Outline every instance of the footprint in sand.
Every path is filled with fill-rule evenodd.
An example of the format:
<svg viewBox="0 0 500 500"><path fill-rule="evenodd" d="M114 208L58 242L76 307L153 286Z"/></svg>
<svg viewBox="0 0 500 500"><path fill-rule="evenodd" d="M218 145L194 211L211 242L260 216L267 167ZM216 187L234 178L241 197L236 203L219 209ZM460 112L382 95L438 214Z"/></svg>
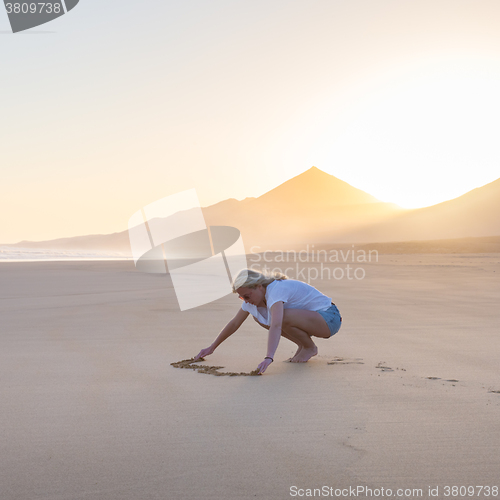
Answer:
<svg viewBox="0 0 500 500"><path fill-rule="evenodd" d="M241 372L222 372L218 371L225 367L219 366L211 366L195 364L205 360L201 358L195 361L193 357L190 359L184 360L177 362L171 363L171 366L178 368L191 369L196 371L200 373L210 374L216 376L259 376L257 369L249 373Z"/></svg>
<svg viewBox="0 0 500 500"><path fill-rule="evenodd" d="M382 361L377 364L376 368L380 369L380 370L385 372L394 371L391 367L385 366L385 361Z"/></svg>
<svg viewBox="0 0 500 500"><path fill-rule="evenodd" d="M351 359L340 357L334 357L332 361L326 363L329 365L340 364L364 364L362 360L362 358L355 358Z"/></svg>
<svg viewBox="0 0 500 500"><path fill-rule="evenodd" d="M459 382L459 380L455 379L445 379L442 381L446 382L455 383ZM429 376L424 378L432 380L442 380L440 377Z"/></svg>

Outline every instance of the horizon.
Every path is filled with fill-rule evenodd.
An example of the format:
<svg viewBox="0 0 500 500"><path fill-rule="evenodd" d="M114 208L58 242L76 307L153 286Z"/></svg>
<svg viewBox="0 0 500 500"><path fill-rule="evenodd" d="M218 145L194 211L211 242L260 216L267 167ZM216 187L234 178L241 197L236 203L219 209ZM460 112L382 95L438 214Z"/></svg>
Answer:
<svg viewBox="0 0 500 500"><path fill-rule="evenodd" d="M5 245L14 245L24 243L28 243L47 242L55 240L76 238L80 237L103 236L107 236L112 234L121 233L129 230L127 226L122 229L119 229L110 233L93 233L81 234L70 236L61 236L44 240L32 240L24 239L8 243L0 241L0 246ZM235 198L225 198L227 199L217 201L211 205L203 206L200 208L205 209L217 204L233 199L239 202L249 199L256 199L281 186L296 177L300 177L313 169L315 169L324 174L330 175L337 180L344 182L346 181L326 172L316 166L312 166L301 173L284 181L278 185L273 187L267 192L262 194L258 197L247 197L239 199ZM444 200L432 205L414 208L407 208L399 206L403 213L435 206L445 202L450 201L470 192L478 188L472 188L472 189L454 198ZM477 186L480 188L492 183L500 179L500 177L482 186ZM382 200L378 201L382 203L391 203L393 202ZM352 188L360 189L348 183ZM365 193L370 195L372 193ZM152 200L153 202L157 200Z"/></svg>

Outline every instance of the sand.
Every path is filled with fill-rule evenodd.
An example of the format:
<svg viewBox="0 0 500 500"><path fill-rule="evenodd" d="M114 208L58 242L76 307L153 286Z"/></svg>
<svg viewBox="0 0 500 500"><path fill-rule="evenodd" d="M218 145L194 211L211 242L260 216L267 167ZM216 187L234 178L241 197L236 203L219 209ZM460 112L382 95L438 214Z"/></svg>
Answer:
<svg viewBox="0 0 500 500"><path fill-rule="evenodd" d="M300 488L368 488L376 489L422 488L422 494L399 498L428 498L429 487L439 487L436 498L445 498L445 486L498 486L500 482L500 365L500 313L499 254L381 256L378 263L366 264L364 280L317 280L312 283L333 298L344 318L341 331L329 340L318 339L319 354L304 365L284 362L296 349L283 338L274 361L262 377L210 376L188 369L175 369L170 363L191 358L208 345L241 304L233 294L194 310L179 312L169 277L137 273L131 262L0 263L0 378L1 458L0 498L9 500L128 499L196 500L287 499ZM265 356L267 332L250 319L204 362L233 373L252 372ZM358 499L368 497L359 489Z"/></svg>

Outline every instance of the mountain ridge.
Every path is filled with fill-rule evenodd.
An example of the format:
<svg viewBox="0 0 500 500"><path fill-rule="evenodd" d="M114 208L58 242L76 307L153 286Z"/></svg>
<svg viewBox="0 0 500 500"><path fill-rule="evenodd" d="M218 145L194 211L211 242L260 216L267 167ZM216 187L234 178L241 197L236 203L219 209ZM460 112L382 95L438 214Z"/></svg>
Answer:
<svg viewBox="0 0 500 500"><path fill-rule="evenodd" d="M500 179L474 189L459 197L430 206L417 209L404 209L393 204L380 201L371 195L315 167L311 168L257 197L248 197L242 200L230 198L202 208L206 224L210 226L221 225L233 226L240 230L247 249L256 245L269 249L291 244L320 243L325 244L418 241L450 238L487 237L500 235L500 220L496 216L500 211ZM127 230L110 234L86 235L34 242L24 240L18 243L2 246L13 247L109 251L131 254Z"/></svg>

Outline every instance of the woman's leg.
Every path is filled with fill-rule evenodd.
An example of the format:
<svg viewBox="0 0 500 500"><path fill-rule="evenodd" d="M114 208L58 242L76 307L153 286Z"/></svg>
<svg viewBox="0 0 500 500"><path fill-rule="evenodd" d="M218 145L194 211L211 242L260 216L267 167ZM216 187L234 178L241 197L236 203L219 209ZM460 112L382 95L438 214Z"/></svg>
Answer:
<svg viewBox="0 0 500 500"><path fill-rule="evenodd" d="M300 343L300 341L294 337L288 334L283 330L282 331L281 335L285 338L293 342L294 343L298 346L297 350L293 356L286 361L288 361L292 362L293 359L297 357L300 352L304 347L304 345Z"/></svg>
<svg viewBox="0 0 500 500"><path fill-rule="evenodd" d="M281 335L291 341L297 344L298 348L296 352L292 357L287 360L291 361L297 356L304 346L295 338L289 335L283 330L282 331ZM262 327L268 330L269 330L269 326L261 323L254 317L252 318Z"/></svg>
<svg viewBox="0 0 500 500"><path fill-rule="evenodd" d="M282 328L288 338L302 347L297 352L294 357L289 360L292 362L306 362L312 357L316 355L318 351L317 347L310 337L314 336L327 339L331 336L330 331L323 317L318 313L313 311L294 309L285 309L284 312Z"/></svg>

